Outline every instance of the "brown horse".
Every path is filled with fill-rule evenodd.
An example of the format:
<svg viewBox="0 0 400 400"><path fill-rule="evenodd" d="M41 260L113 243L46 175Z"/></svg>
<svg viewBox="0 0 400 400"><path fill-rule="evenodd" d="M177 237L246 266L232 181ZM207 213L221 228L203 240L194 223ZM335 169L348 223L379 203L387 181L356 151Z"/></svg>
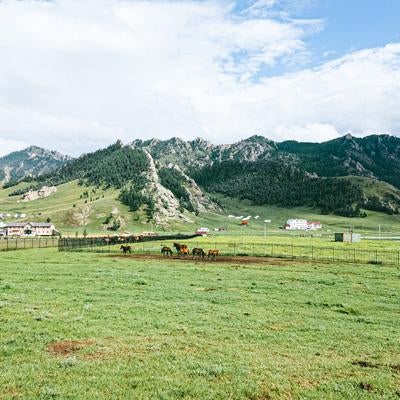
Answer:
<svg viewBox="0 0 400 400"><path fill-rule="evenodd" d="M218 255L219 257L219 250L215 249L211 250L209 250L208 253L208 259L212 258L214 261Z"/></svg>
<svg viewBox="0 0 400 400"><path fill-rule="evenodd" d="M189 248L187 247L182 247L179 254L181 256L188 256L190 253Z"/></svg>
<svg viewBox="0 0 400 400"><path fill-rule="evenodd" d="M189 250L186 244L180 244L175 242L173 245L174 246L176 250L178 255L187 255L189 254Z"/></svg>
<svg viewBox="0 0 400 400"><path fill-rule="evenodd" d="M161 250L161 254L164 256L172 256L173 254L173 253L170 247L164 246Z"/></svg>
<svg viewBox="0 0 400 400"><path fill-rule="evenodd" d="M130 255L132 251L132 250L131 246L123 245L121 245L120 250L122 250L123 254L126 255L129 253Z"/></svg>
<svg viewBox="0 0 400 400"><path fill-rule="evenodd" d="M195 258L195 256L199 256L199 258L203 258L204 260L205 256L205 253L203 249L199 248L194 248L192 251L193 258Z"/></svg>

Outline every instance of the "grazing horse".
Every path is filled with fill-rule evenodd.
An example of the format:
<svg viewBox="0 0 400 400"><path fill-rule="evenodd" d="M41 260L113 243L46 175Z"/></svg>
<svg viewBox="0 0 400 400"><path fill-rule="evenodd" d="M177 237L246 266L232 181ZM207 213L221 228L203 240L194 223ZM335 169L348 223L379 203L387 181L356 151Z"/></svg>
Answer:
<svg viewBox="0 0 400 400"><path fill-rule="evenodd" d="M120 250L122 250L122 251L125 256L127 253L131 254L132 250L131 246L125 245L121 245Z"/></svg>
<svg viewBox="0 0 400 400"><path fill-rule="evenodd" d="M203 258L204 260L205 254L205 253L203 249L199 248L194 248L192 251L193 258L195 258L195 256L199 256L199 258Z"/></svg>
<svg viewBox="0 0 400 400"><path fill-rule="evenodd" d="M190 251L188 247L182 247L180 251L179 255L184 256L188 256L190 253Z"/></svg>
<svg viewBox="0 0 400 400"><path fill-rule="evenodd" d="M187 255L189 254L189 250L186 244L180 244L175 242L173 245L174 246L176 250L178 255Z"/></svg>
<svg viewBox="0 0 400 400"><path fill-rule="evenodd" d="M173 254L173 253L170 247L164 246L161 250L161 254L164 256L172 256Z"/></svg>
<svg viewBox="0 0 400 400"><path fill-rule="evenodd" d="M211 256L214 261L219 254L219 250L213 249L214 250L209 250L208 253L208 260L209 258L210 260Z"/></svg>

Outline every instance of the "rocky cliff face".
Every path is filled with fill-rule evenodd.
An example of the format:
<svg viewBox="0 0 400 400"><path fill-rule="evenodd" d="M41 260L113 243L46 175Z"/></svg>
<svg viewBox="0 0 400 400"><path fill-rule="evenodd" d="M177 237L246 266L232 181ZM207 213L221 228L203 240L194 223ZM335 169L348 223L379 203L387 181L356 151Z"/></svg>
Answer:
<svg viewBox="0 0 400 400"><path fill-rule="evenodd" d="M180 199L169 189L160 182L159 171L152 156L145 147L143 150L148 160L148 170L143 173L146 182L144 187L141 191L142 196L153 199L155 206L155 212L153 216L154 221L159 225L168 225L169 221L178 220L188 222L194 222L187 211L185 214L185 207ZM218 208L202 191L195 182L182 171L178 165L169 163L168 168L173 169L180 174L182 181L182 190L187 193L188 202L187 207L198 212L203 212L212 210L216 211Z"/></svg>
<svg viewBox="0 0 400 400"><path fill-rule="evenodd" d="M11 153L8 155L0 158L0 185L12 181L30 176L34 177L49 173L66 164L71 158L54 151L47 150L36 146L32 146L28 148L20 151Z"/></svg>

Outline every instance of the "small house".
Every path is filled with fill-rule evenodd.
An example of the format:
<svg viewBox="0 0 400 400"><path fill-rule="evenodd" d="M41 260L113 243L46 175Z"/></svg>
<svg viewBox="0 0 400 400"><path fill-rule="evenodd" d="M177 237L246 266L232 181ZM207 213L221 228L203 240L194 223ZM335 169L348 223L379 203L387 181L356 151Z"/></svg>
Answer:
<svg viewBox="0 0 400 400"><path fill-rule="evenodd" d="M346 233L335 233L335 242L353 243L357 243L361 241L361 235L356 233L348 232L344 232Z"/></svg>
<svg viewBox="0 0 400 400"><path fill-rule="evenodd" d="M201 227L196 230L196 234L200 235L205 236L208 234L209 234L209 228L205 227Z"/></svg>

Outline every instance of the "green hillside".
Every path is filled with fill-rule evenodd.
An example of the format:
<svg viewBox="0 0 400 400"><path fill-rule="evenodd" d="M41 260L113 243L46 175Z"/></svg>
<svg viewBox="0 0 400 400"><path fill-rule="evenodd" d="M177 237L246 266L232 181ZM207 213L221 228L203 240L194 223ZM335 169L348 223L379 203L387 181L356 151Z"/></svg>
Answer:
<svg viewBox="0 0 400 400"><path fill-rule="evenodd" d="M90 234L112 234L116 232L106 230L104 222L112 215L114 219L119 217L125 222L117 232L138 232L146 231L169 232L194 232L197 227L204 226L214 229L224 227L229 234L239 235L263 235L266 226L268 235L275 234L299 235L298 232L284 232L280 228L288 218L305 218L311 220L320 220L323 224L323 231L314 234L331 234L335 231L347 230L352 226L356 231L371 232L377 232L380 223L382 232L400 232L400 216L369 211L367 218L348 218L331 215L321 215L315 210L303 207L289 208L283 208L275 206L254 206L247 200L242 201L219 195L212 195L223 207L221 212L211 212L201 213L197 216L191 213L186 214L193 222L172 221L168 228L163 228L153 223L147 222L147 216L144 209L134 212L130 212L128 207L120 203L118 199L118 189L97 189L92 186L80 186L76 180L59 186L57 193L49 197L28 202L20 202L20 196L8 196L11 192L28 184L21 183L16 187L0 190L0 213L24 213L28 215L22 220L31 221L46 221L48 217L63 234L74 235L76 231L81 235L85 229ZM227 215L244 216L252 215L249 227L240 227L240 221ZM89 192L89 198L81 197L84 192ZM269 219L272 223L265 224L264 219ZM15 221L12 216L5 221ZM258 220L253 218L258 215Z"/></svg>

